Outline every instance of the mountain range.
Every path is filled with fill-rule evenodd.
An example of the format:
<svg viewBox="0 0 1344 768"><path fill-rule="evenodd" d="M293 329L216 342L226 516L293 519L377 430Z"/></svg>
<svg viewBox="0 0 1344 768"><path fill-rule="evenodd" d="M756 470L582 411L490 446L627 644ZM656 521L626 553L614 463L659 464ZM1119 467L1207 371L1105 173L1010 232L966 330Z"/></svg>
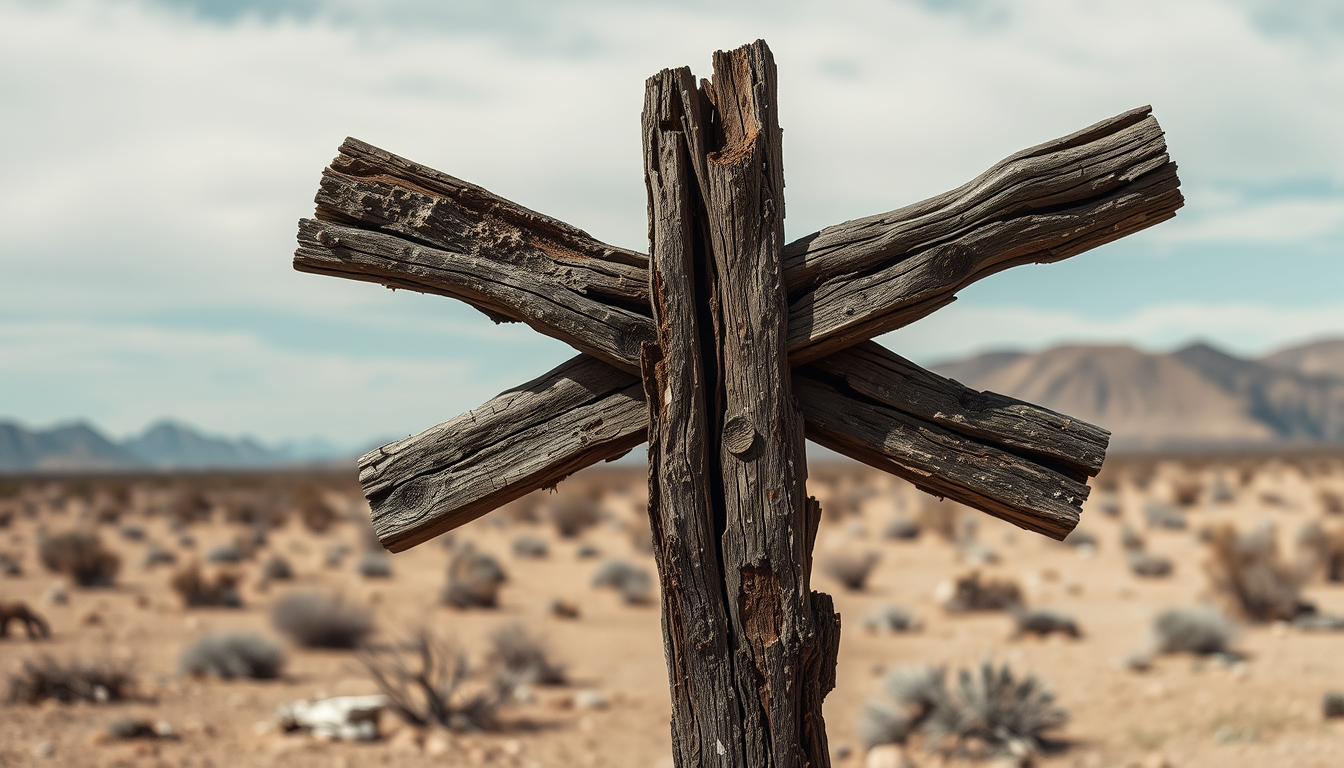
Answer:
<svg viewBox="0 0 1344 768"><path fill-rule="evenodd" d="M349 458L359 452L319 440L285 444L272 449L248 438L236 439L206 435L186 425L170 421L158 422L140 434L121 441L112 440L90 424L79 422L43 430L31 430L13 421L0 421L0 472L40 472L267 468L291 465L309 465Z"/></svg>
<svg viewBox="0 0 1344 768"><path fill-rule="evenodd" d="M1254 359L1241 358L1206 344L1196 344L1168 353L1150 353L1126 346L1059 346L1036 353L994 352L933 365L932 369L975 389L996 391L1111 429L1113 450L1151 450L1231 446L1344 445L1344 338L1295 346Z"/></svg>

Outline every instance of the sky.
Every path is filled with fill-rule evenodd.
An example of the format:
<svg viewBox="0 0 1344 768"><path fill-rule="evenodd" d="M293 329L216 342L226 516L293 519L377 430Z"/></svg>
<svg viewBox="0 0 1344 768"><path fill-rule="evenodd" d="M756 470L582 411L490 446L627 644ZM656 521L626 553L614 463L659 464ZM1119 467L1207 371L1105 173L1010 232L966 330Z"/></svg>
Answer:
<svg viewBox="0 0 1344 768"><path fill-rule="evenodd" d="M1059 342L1122 343L1160 351L1202 340L1247 356L1344 332L1344 7L1334 1L1206 0L862 0L742 2L603 0L235 0L0 0L0 417L39 427L84 418L121 437L168 416L217 434L280 440L315 437L353 446L418 432L548 370L573 352L521 325L498 325L454 301L292 271L296 220L311 214L318 178L345 136L355 137L465 179L622 247L648 248L638 128L645 79L663 68L686 65L708 77L711 53L764 37L778 62L789 240L846 219L890 210L957 186L1005 156L1142 104L1152 104L1179 169L1187 205L1173 221L1058 264L1016 268L973 285L951 306L881 341L923 364L997 348L1040 349Z"/></svg>

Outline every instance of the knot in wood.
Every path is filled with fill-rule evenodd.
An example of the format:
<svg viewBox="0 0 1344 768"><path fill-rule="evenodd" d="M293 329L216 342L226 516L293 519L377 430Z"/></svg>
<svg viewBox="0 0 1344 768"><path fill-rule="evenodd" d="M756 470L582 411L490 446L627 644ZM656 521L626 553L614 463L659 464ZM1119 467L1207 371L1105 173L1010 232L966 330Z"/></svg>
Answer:
<svg viewBox="0 0 1344 768"><path fill-rule="evenodd" d="M756 442L757 433L746 417L742 415L735 415L725 421L722 434L722 443L727 450L737 456L741 456L749 451Z"/></svg>
<svg viewBox="0 0 1344 768"><path fill-rule="evenodd" d="M340 244L339 238L324 230L319 230L316 235L316 239L319 244L329 247L334 247Z"/></svg>

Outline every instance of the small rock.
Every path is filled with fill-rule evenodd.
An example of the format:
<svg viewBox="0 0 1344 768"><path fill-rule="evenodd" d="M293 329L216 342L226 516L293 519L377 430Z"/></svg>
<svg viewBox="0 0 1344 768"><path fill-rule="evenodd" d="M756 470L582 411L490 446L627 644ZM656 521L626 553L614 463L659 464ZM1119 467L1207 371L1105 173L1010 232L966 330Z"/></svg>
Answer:
<svg viewBox="0 0 1344 768"><path fill-rule="evenodd" d="M452 745L447 736L439 731L429 736L425 739L423 748L426 755L432 757L440 757L447 754L451 749Z"/></svg>
<svg viewBox="0 0 1344 768"><path fill-rule="evenodd" d="M44 604L51 605L66 605L69 601L69 594L63 581L56 581L49 586L43 596L42 600Z"/></svg>
<svg viewBox="0 0 1344 768"><path fill-rule="evenodd" d="M602 710L607 708L608 704L608 700L601 692L594 690L583 690L575 693L573 697L574 707L582 709Z"/></svg>
<svg viewBox="0 0 1344 768"><path fill-rule="evenodd" d="M34 756L40 758L47 758L52 756L55 752L54 745L49 741L42 741L33 746L31 751Z"/></svg>
<svg viewBox="0 0 1344 768"><path fill-rule="evenodd" d="M895 744L885 744L872 747L868 750L865 761L865 768L914 768L913 764L900 746Z"/></svg>

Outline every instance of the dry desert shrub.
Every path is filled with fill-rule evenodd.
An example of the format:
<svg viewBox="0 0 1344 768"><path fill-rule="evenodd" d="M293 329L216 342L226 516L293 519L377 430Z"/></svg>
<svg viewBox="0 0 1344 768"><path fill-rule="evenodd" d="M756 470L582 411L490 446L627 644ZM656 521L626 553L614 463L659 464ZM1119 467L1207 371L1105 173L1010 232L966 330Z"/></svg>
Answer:
<svg viewBox="0 0 1344 768"><path fill-rule="evenodd" d="M1185 475L1173 481L1171 485L1172 499L1177 506L1187 508L1196 506L1202 498L1204 489L1200 477L1192 475Z"/></svg>
<svg viewBox="0 0 1344 768"><path fill-rule="evenodd" d="M182 525L187 525L198 522L207 522L211 519L213 507L212 503L201 490L191 489L181 489L169 505L167 512L170 519Z"/></svg>
<svg viewBox="0 0 1344 768"><path fill-rule="evenodd" d="M521 534L513 539L511 543L511 550L516 558L538 559L545 558L548 554L548 543L543 537L532 534Z"/></svg>
<svg viewBox="0 0 1344 768"><path fill-rule="evenodd" d="M420 727L435 726L458 731L494 730L499 726L498 711L515 698L518 683L506 674L497 675L482 685L469 685L470 669L465 653L448 643L440 641L426 629L421 629L403 642L380 646L366 646L360 649L358 657L379 689L388 699L390 708L409 724Z"/></svg>
<svg viewBox="0 0 1344 768"><path fill-rule="evenodd" d="M50 637L50 628L48 622L41 616L29 608L27 604L21 601L8 602L0 601L0 639L8 636L10 623L17 621L23 625L26 634L29 639L44 639Z"/></svg>
<svg viewBox="0 0 1344 768"><path fill-rule="evenodd" d="M271 610L271 623L276 630L301 646L309 648L340 649L355 649L373 632L374 626L372 615L366 608L346 602L340 595L314 592L295 592L283 596L276 601Z"/></svg>
<svg viewBox="0 0 1344 768"><path fill-rule="evenodd" d="M77 584L84 587L111 586L114 582L120 566L120 558L113 552L105 548L96 533L77 530L72 530L42 539L39 543L39 554L41 562L50 571L67 576Z"/></svg>
<svg viewBox="0 0 1344 768"><path fill-rule="evenodd" d="M179 660L179 669L183 674L196 676L211 675L224 679L276 679L284 666L285 659L282 649L276 644L260 635L251 633L217 633L203 636L184 650Z"/></svg>
<svg viewBox="0 0 1344 768"><path fill-rule="evenodd" d="M356 568L357 573L364 578L383 579L392 577L391 558L384 550L367 550L357 563Z"/></svg>
<svg viewBox="0 0 1344 768"><path fill-rule="evenodd" d="M297 489L294 499L294 506L303 525L310 531L317 534L322 534L329 530L338 518L336 511L329 505L320 488L310 484L304 484Z"/></svg>
<svg viewBox="0 0 1344 768"><path fill-rule="evenodd" d="M35 660L23 660L19 670L9 676L4 700L6 704L36 705L48 700L69 703L78 701L104 703L128 699L135 685L133 666L128 662L121 662L106 658L60 661L45 655Z"/></svg>
<svg viewBox="0 0 1344 768"><path fill-rule="evenodd" d="M1077 623L1073 617L1063 613L1047 609L1022 607L1013 611L1014 626L1013 638L1019 638L1026 635L1042 637L1057 633L1076 639L1082 636Z"/></svg>
<svg viewBox="0 0 1344 768"><path fill-rule="evenodd" d="M918 623L910 612L893 605L884 604L873 607L861 617L861 623L865 630L873 633L884 634L910 632L918 629Z"/></svg>
<svg viewBox="0 0 1344 768"><path fill-rule="evenodd" d="M556 495L548 504L548 513L551 521L559 535L564 538L575 538L600 522L601 515L595 499L573 494Z"/></svg>
<svg viewBox="0 0 1344 768"><path fill-rule="evenodd" d="M294 572L288 560L277 554L268 559L262 566L260 572L260 578L263 583L269 583L275 581L288 581L294 579Z"/></svg>
<svg viewBox="0 0 1344 768"><path fill-rule="evenodd" d="M469 542L456 549L450 558L446 583L441 596L443 604L458 608L495 608L498 604L498 591L507 579L505 571L496 559L488 554L476 550Z"/></svg>
<svg viewBox="0 0 1344 768"><path fill-rule="evenodd" d="M953 613L1011 610L1024 604L1021 588L1016 582L1008 579L989 579L982 581L978 570L940 585L936 598L946 611Z"/></svg>
<svg viewBox="0 0 1344 768"><path fill-rule="evenodd" d="M1279 555L1273 525L1262 525L1247 533L1241 535L1228 523L1213 529L1209 543L1209 560L1206 564L1206 572L1213 590L1233 612L1250 621L1263 622L1280 620L1287 621L1302 613L1313 610L1301 597L1301 589L1306 579L1306 571L1301 566L1284 562Z"/></svg>
<svg viewBox="0 0 1344 768"><path fill-rule="evenodd" d="M652 579L648 570L621 559L609 559L600 565L594 573L591 583L594 588L611 588L618 592L625 603L630 605L643 604L650 601L653 587Z"/></svg>
<svg viewBox="0 0 1344 768"><path fill-rule="evenodd" d="M1185 530L1187 523L1185 516L1175 505L1163 501L1151 500L1144 505L1144 515L1146 523L1150 528L1157 528L1171 530Z"/></svg>
<svg viewBox="0 0 1344 768"><path fill-rule="evenodd" d="M147 545L143 562L145 568L151 568L161 565L172 565L176 563L176 554L157 543L152 542Z"/></svg>
<svg viewBox="0 0 1344 768"><path fill-rule="evenodd" d="M1126 551L1126 562L1132 574L1144 578L1162 578L1171 575L1174 569L1173 561L1168 556L1148 552L1140 548L1131 548Z"/></svg>
<svg viewBox="0 0 1344 768"><path fill-rule="evenodd" d="M205 557L206 562L217 564L240 564L246 557L246 555L241 547L236 543L226 543L215 546L208 551Z"/></svg>
<svg viewBox="0 0 1344 768"><path fill-rule="evenodd" d="M960 757L982 758L1012 756L1020 759L1049 750L1054 744L1048 735L1068 722L1067 712L1056 705L1054 695L1044 683L1033 675L1017 678L1007 664L997 667L987 659L972 669L961 669L949 684L945 669L926 666L895 670L883 683L888 699L871 699L863 710L858 727L860 737L868 747L886 743L902 743L915 731L924 734L928 749Z"/></svg>
<svg viewBox="0 0 1344 768"><path fill-rule="evenodd" d="M198 564L193 563L173 574L169 586L180 598L184 608L214 607L231 608L241 608L243 603L238 589L239 579L237 574L227 571L218 571L212 579L203 574Z"/></svg>
<svg viewBox="0 0 1344 768"><path fill-rule="evenodd" d="M1156 615L1152 628L1150 643L1152 651L1159 654L1189 653L1197 655L1234 655L1230 645L1236 635L1236 626L1227 616L1211 605L1202 605L1190 608L1176 608L1163 611Z"/></svg>
<svg viewBox="0 0 1344 768"><path fill-rule="evenodd" d="M836 580L850 591L861 591L864 587L869 576L880 559L876 552L860 553L836 553L828 555L822 563L822 569L827 575Z"/></svg>
<svg viewBox="0 0 1344 768"><path fill-rule="evenodd" d="M918 522L904 515L898 515L890 520L884 527L882 534L884 538L895 540L913 540L918 538L921 532L921 528Z"/></svg>
<svg viewBox="0 0 1344 768"><path fill-rule="evenodd" d="M490 650L487 659L501 671L519 684L552 685L562 685L566 683L565 667L552 659L544 641L529 634L520 624L510 624L499 628L490 635Z"/></svg>
<svg viewBox="0 0 1344 768"><path fill-rule="evenodd" d="M1338 691L1328 691L1323 695L1322 702L1322 716L1326 719L1344 718L1344 692Z"/></svg>

